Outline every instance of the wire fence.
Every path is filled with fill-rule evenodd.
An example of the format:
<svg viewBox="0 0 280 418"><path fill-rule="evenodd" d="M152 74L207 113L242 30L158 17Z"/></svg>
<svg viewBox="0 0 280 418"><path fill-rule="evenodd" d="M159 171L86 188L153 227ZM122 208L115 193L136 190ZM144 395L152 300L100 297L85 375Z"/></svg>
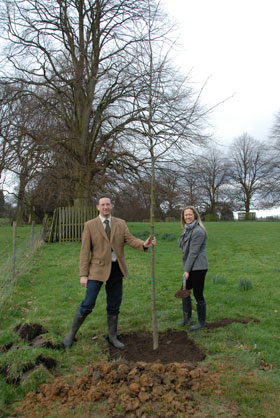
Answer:
<svg viewBox="0 0 280 418"><path fill-rule="evenodd" d="M23 240L18 240L17 235L17 230L16 221L13 224L13 236L11 242L3 247L1 247L0 254L0 316L1 316L4 303L11 294L16 283L18 275L25 271L33 254L43 243L41 236L41 229L35 228L34 222L32 224L30 234Z"/></svg>

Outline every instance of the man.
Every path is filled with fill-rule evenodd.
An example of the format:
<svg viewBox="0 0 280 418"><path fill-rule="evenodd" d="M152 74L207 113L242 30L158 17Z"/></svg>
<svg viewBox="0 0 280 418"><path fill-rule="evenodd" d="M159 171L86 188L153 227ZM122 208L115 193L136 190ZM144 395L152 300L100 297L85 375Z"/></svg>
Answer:
<svg viewBox="0 0 280 418"><path fill-rule="evenodd" d="M128 273L124 255L124 243L136 249L143 251L147 250L150 246L156 244L156 239L149 237L145 242L134 237L129 231L125 221L111 216L111 212L113 208L110 198L106 197L100 197L97 207L99 212L99 216L85 223L82 238L82 242L80 256L80 285L86 288L86 296L78 308L74 317L72 328L62 342L63 348L71 347L75 336L78 330L84 321L87 315L91 313L95 305L96 300L103 283L106 283L107 307L107 318L109 341L112 345L119 349L123 349L124 345L117 339L117 330L118 316L122 299L122 285L123 277L127 278Z"/></svg>

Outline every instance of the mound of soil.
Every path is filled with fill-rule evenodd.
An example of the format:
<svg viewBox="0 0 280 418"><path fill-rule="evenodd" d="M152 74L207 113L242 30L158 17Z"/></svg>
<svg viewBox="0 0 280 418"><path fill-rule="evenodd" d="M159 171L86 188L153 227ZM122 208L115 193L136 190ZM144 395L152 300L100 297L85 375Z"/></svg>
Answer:
<svg viewBox="0 0 280 418"><path fill-rule="evenodd" d="M126 417L143 417L154 416L168 418L174 417L181 418L191 417L202 418L208 416L200 411L199 404L195 399L194 392L210 385L216 387L219 383L219 376L215 374L210 374L206 366L197 367L193 364L185 363L173 363L163 364L159 362L150 363L142 362L129 362L125 360L120 360L114 362L102 361L93 365L86 374L81 377L61 377L49 384L43 384L38 388L36 393L29 392L22 403L11 416L16 417L35 418L47 416L51 411L55 410L58 417L67 416L67 411L71 410L71 416L83 416L119 418ZM75 409L82 405L95 402L90 414L75 415ZM107 401L106 413L104 409L104 401Z"/></svg>

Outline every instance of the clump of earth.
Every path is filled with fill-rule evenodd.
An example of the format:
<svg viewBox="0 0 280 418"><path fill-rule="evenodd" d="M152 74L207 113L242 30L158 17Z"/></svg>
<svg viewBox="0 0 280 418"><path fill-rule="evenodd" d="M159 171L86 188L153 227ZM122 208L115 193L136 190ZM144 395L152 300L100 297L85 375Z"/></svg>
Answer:
<svg viewBox="0 0 280 418"><path fill-rule="evenodd" d="M118 418L127 417L143 417L154 416L168 418L175 417L182 418L191 417L202 418L207 416L201 412L198 403L195 398L194 393L207 385L216 386L220 383L218 374L209 373L207 366L184 362L177 363L146 362L142 361L134 362L120 359L116 361L104 360L92 365L84 375L79 377L60 377L51 383L41 385L36 392L29 392L22 403L14 412L13 417L22 416L26 418L45 417L55 409L57 417L67 416L67 411L72 410L72 412L81 405L99 403L99 408L103 402L107 401L106 413L97 412L86 415L75 414L70 416L85 416ZM96 411L95 407L91 409Z"/></svg>

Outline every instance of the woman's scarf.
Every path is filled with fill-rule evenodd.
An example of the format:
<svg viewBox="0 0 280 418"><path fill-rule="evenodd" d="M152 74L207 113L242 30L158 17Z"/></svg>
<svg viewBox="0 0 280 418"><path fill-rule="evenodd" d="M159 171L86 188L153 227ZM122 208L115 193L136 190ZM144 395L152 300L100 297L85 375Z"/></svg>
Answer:
<svg viewBox="0 0 280 418"><path fill-rule="evenodd" d="M178 240L178 244L182 250L186 242L187 241L189 240L191 231L195 228L199 221L195 220L190 224L185 223L184 229L183 230Z"/></svg>

